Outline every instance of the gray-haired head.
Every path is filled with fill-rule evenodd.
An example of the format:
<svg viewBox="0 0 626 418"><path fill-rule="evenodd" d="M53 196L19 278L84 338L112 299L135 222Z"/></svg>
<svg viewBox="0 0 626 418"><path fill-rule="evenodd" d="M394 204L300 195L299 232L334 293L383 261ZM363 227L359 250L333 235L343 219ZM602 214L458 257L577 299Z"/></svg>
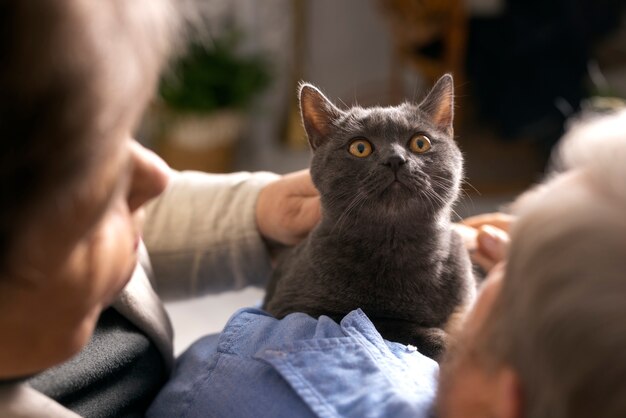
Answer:
<svg viewBox="0 0 626 418"><path fill-rule="evenodd" d="M575 126L565 137L556 154L560 166L568 170L522 196L512 208L520 217L512 232L512 239L503 287L481 335L480 350L483 360L492 366L509 365L516 371L522 383L525 417L626 417L626 321L626 161L626 111Z"/></svg>

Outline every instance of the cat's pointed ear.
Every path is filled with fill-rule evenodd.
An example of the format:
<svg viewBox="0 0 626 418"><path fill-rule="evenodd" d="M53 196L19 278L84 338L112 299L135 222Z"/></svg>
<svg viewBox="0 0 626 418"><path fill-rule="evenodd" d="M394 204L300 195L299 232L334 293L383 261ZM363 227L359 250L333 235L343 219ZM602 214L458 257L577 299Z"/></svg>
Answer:
<svg viewBox="0 0 626 418"><path fill-rule="evenodd" d="M308 138L311 147L314 151L327 139L331 131L333 122L341 116L343 112L327 99L317 88L310 84L306 83L301 83L299 91L299 97L302 119Z"/></svg>
<svg viewBox="0 0 626 418"><path fill-rule="evenodd" d="M438 128L447 133L452 134L453 130L454 102L454 90L453 79L450 74L445 74L438 80L425 99L419 105L420 110L428 114L433 122Z"/></svg>

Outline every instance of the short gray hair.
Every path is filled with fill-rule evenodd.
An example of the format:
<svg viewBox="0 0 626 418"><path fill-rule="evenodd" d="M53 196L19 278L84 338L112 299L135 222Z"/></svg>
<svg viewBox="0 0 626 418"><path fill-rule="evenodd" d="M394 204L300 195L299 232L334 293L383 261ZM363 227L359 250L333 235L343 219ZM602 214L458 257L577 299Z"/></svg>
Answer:
<svg viewBox="0 0 626 418"><path fill-rule="evenodd" d="M519 218L512 231L512 238L503 286L479 338L479 351L482 357L493 366L507 364L514 368L520 377L524 394L524 409L527 417L611 417L626 416L626 267L626 110L616 114L581 123L571 129L556 153L559 166L568 170L522 196L512 207Z"/></svg>

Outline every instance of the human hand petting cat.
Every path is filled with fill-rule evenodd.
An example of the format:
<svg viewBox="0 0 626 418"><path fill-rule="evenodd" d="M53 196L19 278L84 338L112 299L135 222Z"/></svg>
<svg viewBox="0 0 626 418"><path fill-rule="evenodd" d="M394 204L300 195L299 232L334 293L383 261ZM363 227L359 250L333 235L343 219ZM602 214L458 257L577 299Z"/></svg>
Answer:
<svg viewBox="0 0 626 418"><path fill-rule="evenodd" d="M284 175L276 181L269 184L261 190L257 201L256 214L257 225L262 236L267 240L287 245L294 245L303 240L319 221L321 217L319 193L313 184L308 169Z"/></svg>
<svg viewBox="0 0 626 418"><path fill-rule="evenodd" d="M473 262L480 265L487 273L500 262L504 260L509 242L509 230L515 219L512 215L497 212L479 215L467 218L461 223L455 225L457 230L464 239L466 246L470 252L470 255Z"/></svg>

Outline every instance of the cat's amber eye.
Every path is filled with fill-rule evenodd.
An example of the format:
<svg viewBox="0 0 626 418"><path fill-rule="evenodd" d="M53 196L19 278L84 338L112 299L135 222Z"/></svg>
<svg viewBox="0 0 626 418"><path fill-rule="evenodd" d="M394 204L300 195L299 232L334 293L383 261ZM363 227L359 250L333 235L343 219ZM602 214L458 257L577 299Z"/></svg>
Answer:
<svg viewBox="0 0 626 418"><path fill-rule="evenodd" d="M373 149L371 143L364 139L356 139L350 144L349 148L349 152L353 155L357 157L363 158L368 156L372 153Z"/></svg>
<svg viewBox="0 0 626 418"><path fill-rule="evenodd" d="M422 134L417 134L412 137L409 142L409 146L410 150L416 153L423 153L428 151L431 147L431 143L428 137Z"/></svg>

